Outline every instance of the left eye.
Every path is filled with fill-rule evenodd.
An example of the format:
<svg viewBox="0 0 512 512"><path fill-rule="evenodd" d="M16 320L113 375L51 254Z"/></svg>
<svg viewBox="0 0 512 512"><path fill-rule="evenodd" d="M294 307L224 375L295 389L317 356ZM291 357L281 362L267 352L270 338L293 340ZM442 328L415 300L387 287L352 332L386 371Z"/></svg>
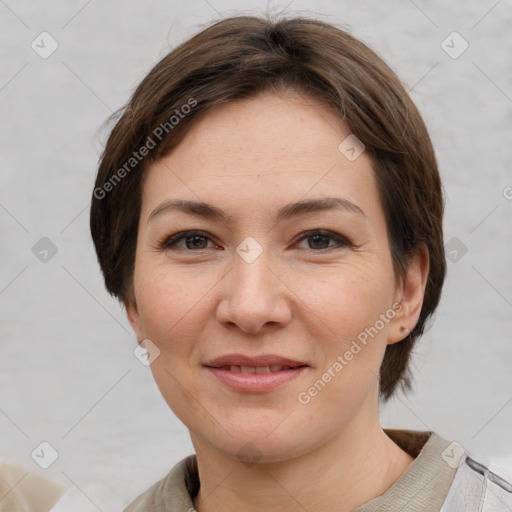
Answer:
<svg viewBox="0 0 512 512"><path fill-rule="evenodd" d="M194 249L203 250L208 248L207 243L212 240L207 233L200 231L188 231L175 234L165 240L160 246L161 250L166 250L175 248L184 249ZM345 238L332 232L326 231L316 231L307 233L298 240L297 243L301 242L305 240L310 240L307 249L328 249L334 247L328 244L333 241L340 247L344 247L352 245ZM185 247L179 247L178 242L185 241Z"/></svg>
<svg viewBox="0 0 512 512"><path fill-rule="evenodd" d="M313 242L308 242L308 249L325 249L333 247L329 245L329 241L334 241L341 247L350 246L350 243L343 237L332 232L326 231L314 231L306 234L298 240L300 242L304 240L309 240ZM324 245L327 244L327 247Z"/></svg>

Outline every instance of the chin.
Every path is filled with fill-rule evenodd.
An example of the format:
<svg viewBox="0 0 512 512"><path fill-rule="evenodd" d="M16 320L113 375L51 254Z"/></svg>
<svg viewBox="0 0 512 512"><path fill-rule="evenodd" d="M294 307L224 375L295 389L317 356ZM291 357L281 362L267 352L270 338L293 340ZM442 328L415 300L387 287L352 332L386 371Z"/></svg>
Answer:
<svg viewBox="0 0 512 512"><path fill-rule="evenodd" d="M225 431L217 431L218 435L212 439L212 431L196 432L195 436L191 430L191 437L194 444L194 437L201 438L203 443L208 444L224 456L239 461L245 462L248 467L258 464L269 464L283 462L300 456L315 448L309 444L314 440L311 432L302 431L300 436L297 435L298 427L283 429L278 428L273 431L267 425L258 431L254 425L239 426L236 430L232 430L232 436Z"/></svg>

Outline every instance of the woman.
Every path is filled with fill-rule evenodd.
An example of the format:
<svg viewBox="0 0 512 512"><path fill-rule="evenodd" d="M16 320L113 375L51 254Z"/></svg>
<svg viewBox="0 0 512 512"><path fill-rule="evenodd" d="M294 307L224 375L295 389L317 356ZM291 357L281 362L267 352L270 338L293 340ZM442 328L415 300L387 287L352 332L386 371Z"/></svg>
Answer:
<svg viewBox="0 0 512 512"><path fill-rule="evenodd" d="M162 59L142 81L112 131L101 160L91 207L91 230L107 289L126 306L127 314L166 402L188 428L196 452L176 465L167 476L134 501L126 511L308 510L388 510L429 511L478 510L483 500L488 507L512 506L510 485L467 456L463 448L432 433L381 429L378 399L388 400L398 388L409 389L408 363L411 350L438 304L445 275L442 223L443 196L435 155L423 120L396 75L369 47L333 25L306 18L274 20L244 16L224 19L191 38Z"/></svg>

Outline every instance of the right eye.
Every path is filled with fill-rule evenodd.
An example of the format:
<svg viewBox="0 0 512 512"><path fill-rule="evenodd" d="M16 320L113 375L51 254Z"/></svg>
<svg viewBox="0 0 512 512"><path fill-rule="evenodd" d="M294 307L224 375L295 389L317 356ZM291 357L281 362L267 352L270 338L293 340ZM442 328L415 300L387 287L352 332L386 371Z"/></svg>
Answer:
<svg viewBox="0 0 512 512"><path fill-rule="evenodd" d="M166 238L159 244L161 250L174 250L179 249L184 250L188 249L193 252L197 252L197 250L209 249L205 245L206 241L211 239L208 233L203 231L193 230L191 231L186 231L177 233ZM184 240L185 246L178 247L178 243Z"/></svg>

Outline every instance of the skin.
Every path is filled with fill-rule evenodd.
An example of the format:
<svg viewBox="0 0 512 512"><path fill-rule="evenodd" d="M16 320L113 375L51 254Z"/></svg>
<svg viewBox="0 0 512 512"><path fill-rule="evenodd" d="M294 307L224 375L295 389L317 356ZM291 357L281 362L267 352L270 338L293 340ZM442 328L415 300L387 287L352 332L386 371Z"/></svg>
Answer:
<svg viewBox="0 0 512 512"><path fill-rule="evenodd" d="M406 338L400 327L412 330L420 315L428 270L428 255L423 246L410 260L405 279L394 276L385 220L370 159L364 151L355 161L349 161L337 148L349 133L337 115L312 99L289 92L277 94L267 93L219 106L200 119L173 152L148 168L143 193L134 276L134 300L126 301L127 314L139 341L149 339L161 350L151 367L160 391L172 410L188 428L197 456L201 489L193 504L199 512L236 511L349 510L385 492L414 460L390 440L381 428L378 407L378 373L386 346ZM201 365L209 359L234 352L250 355L275 354L306 362L309 366L298 378L268 393L246 393L227 388ZM350 346L359 333L376 322L397 301L402 308L384 327L306 406L297 401L298 393L306 391ZM358 206L365 215L343 210L316 211L275 223L278 208L301 199L343 197ZM151 212L164 201L175 198L209 202L232 216L230 223L167 210L149 219ZM258 242L263 252L250 264L237 254L236 249L250 235ZM163 250L161 242L174 233L189 230L205 230L207 238L182 240ZM329 237L299 239L316 228L346 237L351 245L344 245ZM259 462L250 465L237 454L249 441L258 448Z"/></svg>

